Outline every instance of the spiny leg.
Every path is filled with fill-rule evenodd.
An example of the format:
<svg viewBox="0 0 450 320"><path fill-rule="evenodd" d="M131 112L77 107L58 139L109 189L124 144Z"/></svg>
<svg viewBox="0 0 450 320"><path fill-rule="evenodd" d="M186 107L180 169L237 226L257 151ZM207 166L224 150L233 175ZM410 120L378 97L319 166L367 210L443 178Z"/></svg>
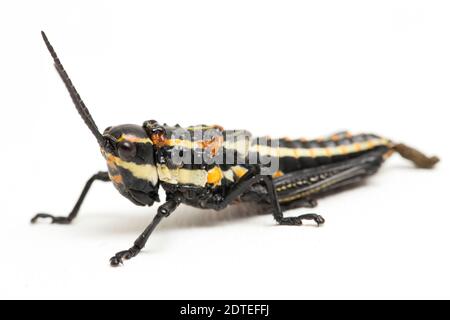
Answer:
<svg viewBox="0 0 450 320"><path fill-rule="evenodd" d="M338 172L312 186L308 187L310 191L313 188L318 188L322 187L322 192L328 192L352 185L361 181L363 177L372 174L378 168L381 163L381 158L370 158L371 162L367 162L366 158L362 158L360 159L355 159L351 166L340 169L338 165L333 167ZM313 214L306 214L298 217L285 218L281 215L275 216L275 218L280 224L297 225L301 225L303 220L314 220L319 226L325 222L324 218L319 215ZM308 201L308 198L300 198L296 200L289 201L281 206L285 207L294 208L297 204L301 204L302 201ZM308 188L302 188L303 191L308 190ZM297 191L297 195L301 192ZM313 206L314 202L312 202Z"/></svg>
<svg viewBox="0 0 450 320"><path fill-rule="evenodd" d="M319 226L325 223L325 219L321 216L317 214L311 213L307 214L305 214L295 217L284 217L274 216L277 222L281 225L303 225L303 220L314 220L317 224Z"/></svg>
<svg viewBox="0 0 450 320"><path fill-rule="evenodd" d="M32 223L35 223L38 219L43 218L47 218L51 219L51 223L60 224L70 224L76 217L84 200L94 181L98 180L107 182L111 180L110 179L107 172L98 172L91 177L86 183L79 198L68 216L55 216L48 214L44 213L40 213L34 216L31 220Z"/></svg>
<svg viewBox="0 0 450 320"><path fill-rule="evenodd" d="M276 221L281 225L302 225L304 220L314 220L317 224L319 226L325 223L325 219L321 216L313 213L301 215L296 217L284 217L275 189L273 185L272 176L263 176L268 192L268 194L272 202L274 210L273 211L273 215ZM313 201L309 203L312 206L316 206L314 205L318 204Z"/></svg>
<svg viewBox="0 0 450 320"><path fill-rule="evenodd" d="M123 263L124 259L128 260L136 256L145 246L151 234L164 217L168 217L181 203L181 198L177 197L172 197L170 195L166 202L159 207L156 215L151 222L140 236L136 240L131 248L127 250L121 251L115 254L110 260L110 264L114 267L118 266Z"/></svg>

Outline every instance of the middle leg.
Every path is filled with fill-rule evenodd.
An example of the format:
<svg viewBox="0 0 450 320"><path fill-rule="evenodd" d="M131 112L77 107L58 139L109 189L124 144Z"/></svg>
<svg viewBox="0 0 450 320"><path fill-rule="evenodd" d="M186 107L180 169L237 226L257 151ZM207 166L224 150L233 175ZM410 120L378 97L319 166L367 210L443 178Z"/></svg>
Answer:
<svg viewBox="0 0 450 320"><path fill-rule="evenodd" d="M302 225L304 220L314 220L317 224L319 226L325 222L325 219L319 215L315 214L306 214L295 217L284 217L273 182L271 175L261 175L259 166L253 166L248 171L240 180L229 192L224 198L220 197L214 200L214 202L209 204L208 207L217 210L223 209L248 190L255 184L263 182L268 192L268 195L272 206L274 219L281 225Z"/></svg>

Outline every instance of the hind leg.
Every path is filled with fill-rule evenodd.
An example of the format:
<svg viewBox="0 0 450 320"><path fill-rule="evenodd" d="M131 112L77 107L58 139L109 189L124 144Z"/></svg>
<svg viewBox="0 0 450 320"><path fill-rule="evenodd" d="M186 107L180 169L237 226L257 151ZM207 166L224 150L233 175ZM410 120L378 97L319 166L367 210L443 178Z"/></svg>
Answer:
<svg viewBox="0 0 450 320"><path fill-rule="evenodd" d="M273 185L273 181L271 176L264 176L264 181L267 187L268 195L272 202L273 208L273 215L276 221L281 225L302 225L304 220L314 220L317 224L319 226L325 223L325 219L321 216L316 214L306 214L295 217L283 217L283 208L279 202L275 189ZM309 201L308 206L314 206L318 204L313 201ZM302 204L304 205L308 200L304 200Z"/></svg>

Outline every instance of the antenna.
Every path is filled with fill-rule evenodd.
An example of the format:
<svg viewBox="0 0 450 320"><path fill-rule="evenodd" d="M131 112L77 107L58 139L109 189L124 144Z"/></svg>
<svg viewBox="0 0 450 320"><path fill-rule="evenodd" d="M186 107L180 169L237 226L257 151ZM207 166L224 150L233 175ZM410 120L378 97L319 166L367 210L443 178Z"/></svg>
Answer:
<svg viewBox="0 0 450 320"><path fill-rule="evenodd" d="M90 130L94 135L101 147L105 144L105 140L103 136L100 132L91 115L74 86L63 66L60 61L54 49L50 43L45 33L41 31L42 36L45 43L54 61L54 65L65 85L67 89L78 112Z"/></svg>

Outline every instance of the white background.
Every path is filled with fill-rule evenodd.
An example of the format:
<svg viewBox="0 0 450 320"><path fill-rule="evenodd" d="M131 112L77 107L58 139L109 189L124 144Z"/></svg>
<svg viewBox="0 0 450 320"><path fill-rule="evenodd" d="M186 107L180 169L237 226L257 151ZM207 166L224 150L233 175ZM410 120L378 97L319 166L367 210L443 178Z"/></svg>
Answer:
<svg viewBox="0 0 450 320"><path fill-rule="evenodd" d="M450 219L448 182L450 78L450 4L446 1L141 1L5 1L0 4L0 87L1 129L0 286L0 298L439 298L450 298L450 259L448 254ZM120 268L109 268L108 259L117 251L128 248L154 215L157 208L136 208L114 190L111 184L95 183L74 226L29 225L29 218L36 212L68 214L88 176L106 167L94 139L79 118L55 70L38 31L44 28L100 128L121 123L140 123L149 119L182 125L219 123L227 128L245 128L257 135L316 137L344 129L373 132L417 147L444 159L434 171L419 170L396 155L363 187L324 199L314 211L328 219L324 227L277 227L271 216L252 214L252 208L217 213L181 208L157 228L143 253ZM305 208L291 214L311 212Z"/></svg>

